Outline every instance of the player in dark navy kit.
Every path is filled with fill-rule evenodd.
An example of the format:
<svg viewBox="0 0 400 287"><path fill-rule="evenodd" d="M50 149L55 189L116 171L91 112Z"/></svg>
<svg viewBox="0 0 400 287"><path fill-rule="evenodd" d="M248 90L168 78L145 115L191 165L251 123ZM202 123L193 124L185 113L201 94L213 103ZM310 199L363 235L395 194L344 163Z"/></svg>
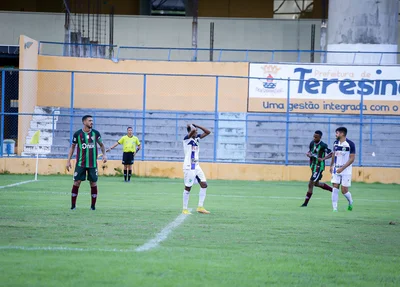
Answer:
<svg viewBox="0 0 400 287"><path fill-rule="evenodd" d="M89 180L91 188L91 210L95 210L95 206L98 192L97 188L98 172L97 167L98 145L100 146L103 156L103 163L107 162L105 147L102 141L100 133L97 130L93 129L93 119L91 115L87 115L82 118L83 128L74 133L73 140L68 156L66 168L69 171L71 167L71 161L75 148L77 153L76 158L76 164L74 174L74 181L71 198L71 210L75 210L79 187L82 181Z"/></svg>
<svg viewBox="0 0 400 287"><path fill-rule="evenodd" d="M306 207L313 194L313 187L315 186L332 192L332 187L324 183L320 182L322 178L325 167L325 160L332 157L332 152L325 143L321 140L322 136L322 132L318 130L314 134L314 139L311 141L307 155L310 159L310 166L312 174L308 186L308 190L306 195L305 200L301 207Z"/></svg>

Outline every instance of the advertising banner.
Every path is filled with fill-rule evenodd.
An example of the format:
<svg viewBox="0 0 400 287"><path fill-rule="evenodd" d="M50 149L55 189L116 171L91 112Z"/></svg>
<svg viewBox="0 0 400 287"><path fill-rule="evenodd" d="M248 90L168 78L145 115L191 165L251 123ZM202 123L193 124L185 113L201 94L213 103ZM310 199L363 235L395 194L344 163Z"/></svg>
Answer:
<svg viewBox="0 0 400 287"><path fill-rule="evenodd" d="M288 107L291 113L319 113L342 114L360 114L361 107L364 114L400 115L400 67L390 66L351 66L305 65L263 64L257 64L251 63L249 73L248 112L286 112ZM289 96L289 105L287 105Z"/></svg>

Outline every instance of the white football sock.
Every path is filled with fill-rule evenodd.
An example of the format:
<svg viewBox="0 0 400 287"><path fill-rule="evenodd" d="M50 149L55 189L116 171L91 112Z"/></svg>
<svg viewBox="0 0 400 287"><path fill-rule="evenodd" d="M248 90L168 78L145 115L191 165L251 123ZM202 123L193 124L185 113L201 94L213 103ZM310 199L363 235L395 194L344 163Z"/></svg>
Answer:
<svg viewBox="0 0 400 287"><path fill-rule="evenodd" d="M203 207L204 201L206 196L206 192L207 188L200 188L199 197L199 202L198 206L201 207Z"/></svg>
<svg viewBox="0 0 400 287"><path fill-rule="evenodd" d="M345 194L344 195L348 201L350 205L351 204L353 203L352 196L350 192L348 192Z"/></svg>
<svg viewBox="0 0 400 287"><path fill-rule="evenodd" d="M339 189L337 188L333 188L332 193L332 205L334 210L337 210L338 202L338 197L339 199L338 193L339 195Z"/></svg>
<svg viewBox="0 0 400 287"><path fill-rule="evenodd" d="M188 209L188 205L190 192L185 190L184 189L183 196L183 209Z"/></svg>

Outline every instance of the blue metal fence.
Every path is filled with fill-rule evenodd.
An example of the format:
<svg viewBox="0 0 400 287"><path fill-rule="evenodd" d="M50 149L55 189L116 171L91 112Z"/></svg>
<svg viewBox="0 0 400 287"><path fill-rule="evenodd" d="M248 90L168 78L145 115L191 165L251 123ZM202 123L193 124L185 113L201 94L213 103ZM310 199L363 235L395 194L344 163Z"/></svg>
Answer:
<svg viewBox="0 0 400 287"><path fill-rule="evenodd" d="M336 55L347 56L346 63L351 63L356 64L360 58L366 56L370 57L369 64L381 65L385 63L385 57L398 57L400 52L368 51L335 51L313 50L282 50L276 49L272 50L236 49L229 49L217 48L213 49L205 48L188 48L154 47L122 46L110 45L69 43L41 41L39 44L39 55L66 56L65 51L65 47L76 47L89 48L90 53L86 53L84 57L102 57L112 59L113 61L126 60L149 60L172 61L191 61L196 58L199 61L210 61L210 55L215 62L254 62L277 63L310 63L311 55L317 64L329 55ZM92 53L98 46L109 50L103 56Z"/></svg>
<svg viewBox="0 0 400 287"><path fill-rule="evenodd" d="M98 44L92 43L68 43L58 42L40 41L38 44L38 55L59 56L85 57L92 58L108 58L113 55L114 51L117 47L117 45Z"/></svg>
<svg viewBox="0 0 400 287"><path fill-rule="evenodd" d="M319 129L324 131L324 140L331 146L334 140L334 131L338 126L345 125L349 130L349 137L357 143L357 159L354 165L363 166L393 166L400 167L400 151L397 146L400 136L400 116L390 116L382 115L376 116L363 114L362 108L358 115L335 114L302 114L291 111L289 107L291 97L290 82L295 80L283 79L288 85L285 113L232 113L220 111L221 79L236 77L203 75L171 75L124 73L110 73L106 75L123 75L140 76L142 80L142 95L134 95L126 101L142 101L142 109L109 109L105 106L100 108L78 108L77 101L82 105L83 95L75 93L77 80L83 75L105 75L100 73L61 71L55 73L67 73L70 80L68 90L68 106L60 107L47 107L41 111L26 110L20 102L20 108L18 112L7 111L8 94L19 86L6 88L8 70L2 69L1 74L0 156L18 156L8 154L4 141L8 139L15 139L19 145L24 145L15 138L10 138L10 134L18 134L10 131L19 127L10 125L12 117L24 122L28 116L37 124L30 127L31 133L40 128L45 134L47 142L42 141L40 145L46 145L50 148L41 156L66 158L74 131L81 127L80 117L88 113L93 115L96 128L101 131L107 145L111 145L124 134L127 126L132 126L142 143L143 147L140 156L137 160L149 161L153 160L170 161L179 161L183 159L181 140L185 135L186 123L197 122L212 130L213 136L206 138L202 147L201 160L209 162L228 162L297 165L307 163L306 153L314 131ZM214 107L210 106L209 111L161 110L150 110L146 104L151 97L148 93L155 83L149 80L149 77L207 77L214 80ZM29 145L29 137L24 130L23 139L28 139L22 156L35 156ZM20 75L25 72L25 79L38 73L53 74L49 71L19 70ZM110 156L116 160L121 156L119 151ZM87 102L85 106L93 106L94 102ZM362 94L360 100L361 107L364 100ZM54 94L55 98L63 95ZM110 101L115 100L110 96ZM52 84L49 80L48 85Z"/></svg>

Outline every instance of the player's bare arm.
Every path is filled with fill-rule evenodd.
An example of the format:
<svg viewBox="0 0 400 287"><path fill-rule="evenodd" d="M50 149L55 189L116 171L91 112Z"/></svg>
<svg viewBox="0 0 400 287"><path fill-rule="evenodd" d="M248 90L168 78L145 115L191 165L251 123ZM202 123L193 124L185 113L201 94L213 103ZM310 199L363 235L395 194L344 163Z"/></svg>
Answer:
<svg viewBox="0 0 400 287"><path fill-rule="evenodd" d="M331 155L332 158L330 166L330 172L332 175L333 171L333 167L335 160L335 155L332 151L332 157Z"/></svg>
<svg viewBox="0 0 400 287"><path fill-rule="evenodd" d="M313 147L312 143L310 143L309 148L309 150L306 154L306 155L308 158L312 158L312 151Z"/></svg>
<svg viewBox="0 0 400 287"><path fill-rule="evenodd" d="M107 161L106 150L104 145L101 141L100 143L98 143L101 149L102 155L103 153L102 157L103 163L106 163Z"/></svg>
<svg viewBox="0 0 400 287"><path fill-rule="evenodd" d="M191 138L194 136L196 132L196 128L192 125L189 125L188 123L187 127L190 128L190 133L189 131L188 137Z"/></svg>
<svg viewBox="0 0 400 287"><path fill-rule="evenodd" d="M141 148L141 144L138 144L136 151L136 154Z"/></svg>
<svg viewBox="0 0 400 287"><path fill-rule="evenodd" d="M198 125L192 124L195 128L201 129L203 132L201 136L200 137L201 139L206 137L207 136L211 133L211 131L203 127Z"/></svg>
<svg viewBox="0 0 400 287"><path fill-rule="evenodd" d="M116 142L115 144L106 150L106 152L109 152L110 151L119 145L119 142Z"/></svg>
<svg viewBox="0 0 400 287"><path fill-rule="evenodd" d="M337 173L341 174L340 173L342 172L348 167L355 161L355 154L350 154L349 156L349 160L347 161L345 165L344 165L340 168L337 170Z"/></svg>
<svg viewBox="0 0 400 287"><path fill-rule="evenodd" d="M328 159L332 158L333 154L333 152L330 153L324 157L322 158L318 158L318 161L321 162Z"/></svg>
<svg viewBox="0 0 400 287"><path fill-rule="evenodd" d="M71 163L71 159L73 155L76 145L77 144L72 144L71 146L68 154L66 168L68 172L72 166Z"/></svg>

